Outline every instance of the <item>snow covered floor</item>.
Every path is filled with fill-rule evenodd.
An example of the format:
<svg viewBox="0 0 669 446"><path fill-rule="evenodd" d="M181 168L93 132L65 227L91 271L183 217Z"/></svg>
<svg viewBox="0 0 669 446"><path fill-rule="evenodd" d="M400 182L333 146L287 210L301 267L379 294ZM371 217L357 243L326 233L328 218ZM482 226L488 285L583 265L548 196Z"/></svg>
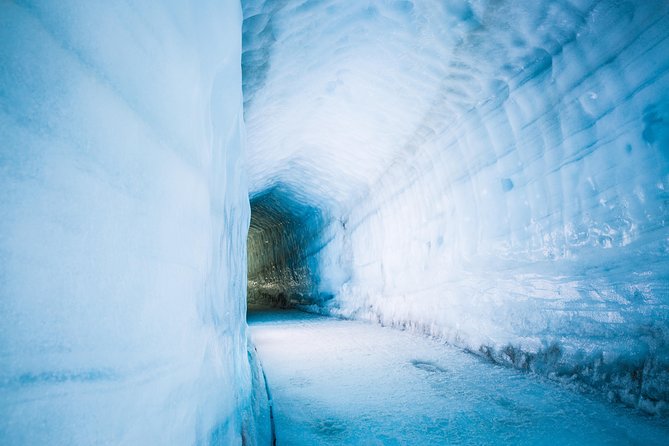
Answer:
<svg viewBox="0 0 669 446"><path fill-rule="evenodd" d="M248 320L252 337L264 367L273 401L278 445L358 445L505 444L639 445L666 444L669 439L669 425L660 420L641 416L631 411L568 390L540 378L488 363L460 350L418 335L356 321L339 320L295 311L274 311L249 311Z"/></svg>

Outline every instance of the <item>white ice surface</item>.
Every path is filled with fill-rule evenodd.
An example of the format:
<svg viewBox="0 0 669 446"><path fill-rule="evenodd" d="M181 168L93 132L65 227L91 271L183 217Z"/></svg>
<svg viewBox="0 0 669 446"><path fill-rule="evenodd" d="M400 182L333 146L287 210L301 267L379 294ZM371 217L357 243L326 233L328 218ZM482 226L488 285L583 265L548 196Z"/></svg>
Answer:
<svg viewBox="0 0 669 446"><path fill-rule="evenodd" d="M4 445L194 445L216 440L230 445L241 441L242 409L248 405L251 382L246 352L245 299L245 246L249 212L246 185L242 169L243 139L241 80L241 7L235 0L147 2L61 0L0 2L0 443Z"/></svg>
<svg viewBox="0 0 669 446"><path fill-rule="evenodd" d="M270 385L278 446L356 445L502 445L664 445L669 435L669 425L617 406L611 406L598 399L574 393L546 380L486 362L452 347L421 336L361 322L340 320L293 311L251 312L248 318L252 339L256 346Z"/></svg>

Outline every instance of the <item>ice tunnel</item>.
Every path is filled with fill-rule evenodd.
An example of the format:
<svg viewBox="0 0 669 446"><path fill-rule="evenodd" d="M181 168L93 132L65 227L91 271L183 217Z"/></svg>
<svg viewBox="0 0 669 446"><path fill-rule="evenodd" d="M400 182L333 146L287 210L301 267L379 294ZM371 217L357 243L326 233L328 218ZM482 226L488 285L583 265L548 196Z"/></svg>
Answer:
<svg viewBox="0 0 669 446"><path fill-rule="evenodd" d="M317 311L415 329L437 336L498 362L604 391L609 397L654 413L666 412L669 394L667 189L669 178L669 22L667 2L564 1L523 3L455 0L442 2L380 1L376 2L244 1L243 50L242 60L250 194L259 194L281 183L307 204L323 210L319 234L305 261L316 266L319 295L312 293Z"/></svg>
<svg viewBox="0 0 669 446"><path fill-rule="evenodd" d="M311 304L318 295L318 265L313 263L313 250L317 248L320 235L319 231L323 223L320 210L298 201L295 194L278 185L251 200L251 218L248 239L248 276L247 301L249 305L288 307Z"/></svg>
<svg viewBox="0 0 669 446"><path fill-rule="evenodd" d="M269 0L177 1L152 3L15 0L0 3L0 411L0 444L262 444L258 365L247 345L246 306L252 304L295 306L314 312L364 320L432 335L489 360L595 392L614 402L660 417L669 415L669 4L663 0L570 0L519 2L508 0Z"/></svg>

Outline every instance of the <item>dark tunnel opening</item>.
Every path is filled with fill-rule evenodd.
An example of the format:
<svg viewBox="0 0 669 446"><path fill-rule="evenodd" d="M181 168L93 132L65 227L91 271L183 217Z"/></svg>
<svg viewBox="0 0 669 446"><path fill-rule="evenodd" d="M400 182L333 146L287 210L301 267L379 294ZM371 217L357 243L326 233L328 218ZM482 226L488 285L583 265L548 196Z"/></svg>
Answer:
<svg viewBox="0 0 669 446"><path fill-rule="evenodd" d="M323 219L321 211L317 208L298 201L284 187L276 186L271 189L251 198L251 219L247 242L248 254L248 281L247 304L249 308L275 307L286 308L312 303L317 291L319 279L318 266L312 255L318 241Z"/></svg>

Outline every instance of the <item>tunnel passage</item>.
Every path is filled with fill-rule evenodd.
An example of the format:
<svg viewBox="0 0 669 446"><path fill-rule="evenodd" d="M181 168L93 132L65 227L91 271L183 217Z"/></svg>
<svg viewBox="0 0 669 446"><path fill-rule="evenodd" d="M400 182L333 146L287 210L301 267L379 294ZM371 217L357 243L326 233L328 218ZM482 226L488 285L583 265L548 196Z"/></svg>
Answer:
<svg viewBox="0 0 669 446"><path fill-rule="evenodd" d="M245 0L242 61L249 191L253 195L279 182L327 214L322 247L315 256L320 266L320 287L334 296L316 311L419 330L503 364L600 390L606 397L654 414L669 413L668 245L669 135L669 4L664 1L625 2L605 0L527 2L463 0L443 2L393 1L333 2Z"/></svg>
<svg viewBox="0 0 669 446"><path fill-rule="evenodd" d="M268 306L289 307L298 304L308 304L313 300L318 284L318 267L311 254L316 247L323 221L322 214L316 207L300 202L285 187L277 186L251 199L251 219L248 237L248 304L254 306Z"/></svg>
<svg viewBox="0 0 669 446"><path fill-rule="evenodd" d="M302 298L309 289L334 296L318 311L419 330L496 361L573 385L593 387L607 397L655 414L669 414L669 3L665 0L494 0L411 1L205 0L194 2L1 2L0 7L0 209L0 384L0 444L204 444L209 437L223 444L240 444L239 428L251 398L244 312L245 244L250 202L280 184L278 197L294 205L269 207L285 215L281 237L267 237L273 248L257 259L251 251L252 280ZM310 268L299 287L277 278L306 270L287 266L286 257ZM325 226L310 236L306 207L318 209Z"/></svg>

